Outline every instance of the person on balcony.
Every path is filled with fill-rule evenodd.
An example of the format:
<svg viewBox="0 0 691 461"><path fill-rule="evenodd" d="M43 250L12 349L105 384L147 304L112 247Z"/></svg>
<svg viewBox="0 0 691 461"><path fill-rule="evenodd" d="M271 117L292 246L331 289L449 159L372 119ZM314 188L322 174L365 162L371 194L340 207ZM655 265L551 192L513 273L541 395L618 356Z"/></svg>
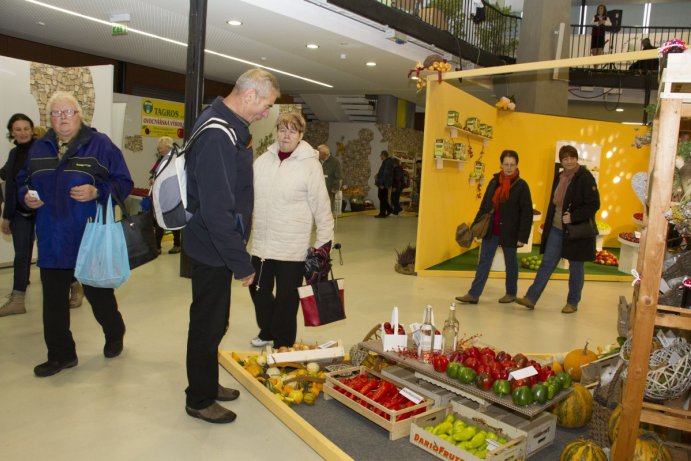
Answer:
<svg viewBox="0 0 691 461"><path fill-rule="evenodd" d="M636 60L629 68L629 70L648 71L656 71L659 67L659 59L655 58L650 59ZM656 48L651 42L649 38L644 38L641 42L641 50L645 50L656 49Z"/></svg>
<svg viewBox="0 0 691 461"><path fill-rule="evenodd" d="M607 10L604 4L598 5L596 13L593 20L594 27L593 25L591 40L591 55L595 56L604 54L605 36L605 27L611 26L612 24L607 14Z"/></svg>

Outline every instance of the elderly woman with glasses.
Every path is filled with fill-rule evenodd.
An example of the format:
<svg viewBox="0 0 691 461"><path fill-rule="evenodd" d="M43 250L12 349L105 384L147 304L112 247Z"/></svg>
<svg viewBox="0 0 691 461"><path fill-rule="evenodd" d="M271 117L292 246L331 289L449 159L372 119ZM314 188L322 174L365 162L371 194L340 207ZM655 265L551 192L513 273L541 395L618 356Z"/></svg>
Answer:
<svg viewBox="0 0 691 461"><path fill-rule="evenodd" d="M72 93L57 91L47 101L47 113L52 128L40 139L35 141L29 152L28 160L18 177L18 193L27 209L36 210L36 231L38 246L38 258L43 294L43 316L44 336L48 351L47 360L34 368L35 375L41 377L53 375L64 369L76 366L78 362L75 344L70 329L70 288L73 278L77 255L87 220L95 216L98 203L106 203L111 193L126 197L132 188L133 183L122 153L107 136L86 125L82 119L83 110ZM122 353L125 325L118 308L113 289L99 288L84 285L84 293L105 335L104 355L109 359Z"/></svg>
<svg viewBox="0 0 691 461"><path fill-rule="evenodd" d="M511 150L505 150L500 154L501 171L493 176L489 183L474 221L478 222L482 216L491 213L491 220L486 235L482 236L482 242L479 262L475 277L467 294L455 298L462 303L477 304L484 289L498 245L502 247L506 268L505 295L497 301L501 303L510 303L516 301L518 272L517 248L525 245L529 240L533 217L533 208L529 185L520 176L518 168L518 152Z"/></svg>
<svg viewBox="0 0 691 461"><path fill-rule="evenodd" d="M254 163L254 190L255 196L252 235L252 261L256 275L250 290L259 329L259 335L250 341L253 346L260 347L273 342L274 348L293 347L297 332L297 313L299 305L298 287L302 285L306 258L314 225L316 225L316 238L315 247L320 247L333 239L334 225L330 202L317 152L312 146L303 140L306 124L304 118L299 113L289 112L279 115L276 123L277 139Z"/></svg>

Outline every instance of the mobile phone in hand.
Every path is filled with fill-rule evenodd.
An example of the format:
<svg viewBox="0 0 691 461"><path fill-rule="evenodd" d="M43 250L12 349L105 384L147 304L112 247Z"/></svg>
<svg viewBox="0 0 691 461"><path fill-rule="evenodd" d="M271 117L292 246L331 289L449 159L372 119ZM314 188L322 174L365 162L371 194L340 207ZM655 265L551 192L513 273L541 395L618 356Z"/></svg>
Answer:
<svg viewBox="0 0 691 461"><path fill-rule="evenodd" d="M38 200L40 200L40 198L38 192L35 190L28 190L28 195Z"/></svg>

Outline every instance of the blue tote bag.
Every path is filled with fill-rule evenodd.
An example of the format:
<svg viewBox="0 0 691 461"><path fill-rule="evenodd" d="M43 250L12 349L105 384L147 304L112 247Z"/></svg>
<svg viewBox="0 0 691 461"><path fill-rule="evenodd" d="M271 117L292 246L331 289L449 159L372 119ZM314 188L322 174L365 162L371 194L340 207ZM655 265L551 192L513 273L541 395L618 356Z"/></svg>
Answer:
<svg viewBox="0 0 691 461"><path fill-rule="evenodd" d="M130 269L126 241L122 226L114 221L112 200L109 196L107 203L107 208L104 220L103 211L103 205L98 204L95 219L87 222L78 253L75 270L75 276L82 284L102 288L116 288L123 284L130 277Z"/></svg>

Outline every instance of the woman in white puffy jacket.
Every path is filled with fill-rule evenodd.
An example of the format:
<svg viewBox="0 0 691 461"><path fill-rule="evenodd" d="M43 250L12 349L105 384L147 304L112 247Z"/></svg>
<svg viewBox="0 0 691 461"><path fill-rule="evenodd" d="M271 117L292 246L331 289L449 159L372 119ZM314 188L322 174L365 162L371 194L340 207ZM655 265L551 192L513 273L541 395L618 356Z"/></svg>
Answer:
<svg viewBox="0 0 691 461"><path fill-rule="evenodd" d="M313 228L316 224L316 239L313 246L318 247L333 239L334 221L321 165L318 159L318 152L306 142L302 141L306 124L300 113L289 112L279 115L276 125L278 140L254 161L254 205L251 252L256 275L250 290L260 334L251 340L252 346L261 347L272 342L274 347L292 347L296 339L299 299L297 288L304 284L304 268Z"/></svg>

